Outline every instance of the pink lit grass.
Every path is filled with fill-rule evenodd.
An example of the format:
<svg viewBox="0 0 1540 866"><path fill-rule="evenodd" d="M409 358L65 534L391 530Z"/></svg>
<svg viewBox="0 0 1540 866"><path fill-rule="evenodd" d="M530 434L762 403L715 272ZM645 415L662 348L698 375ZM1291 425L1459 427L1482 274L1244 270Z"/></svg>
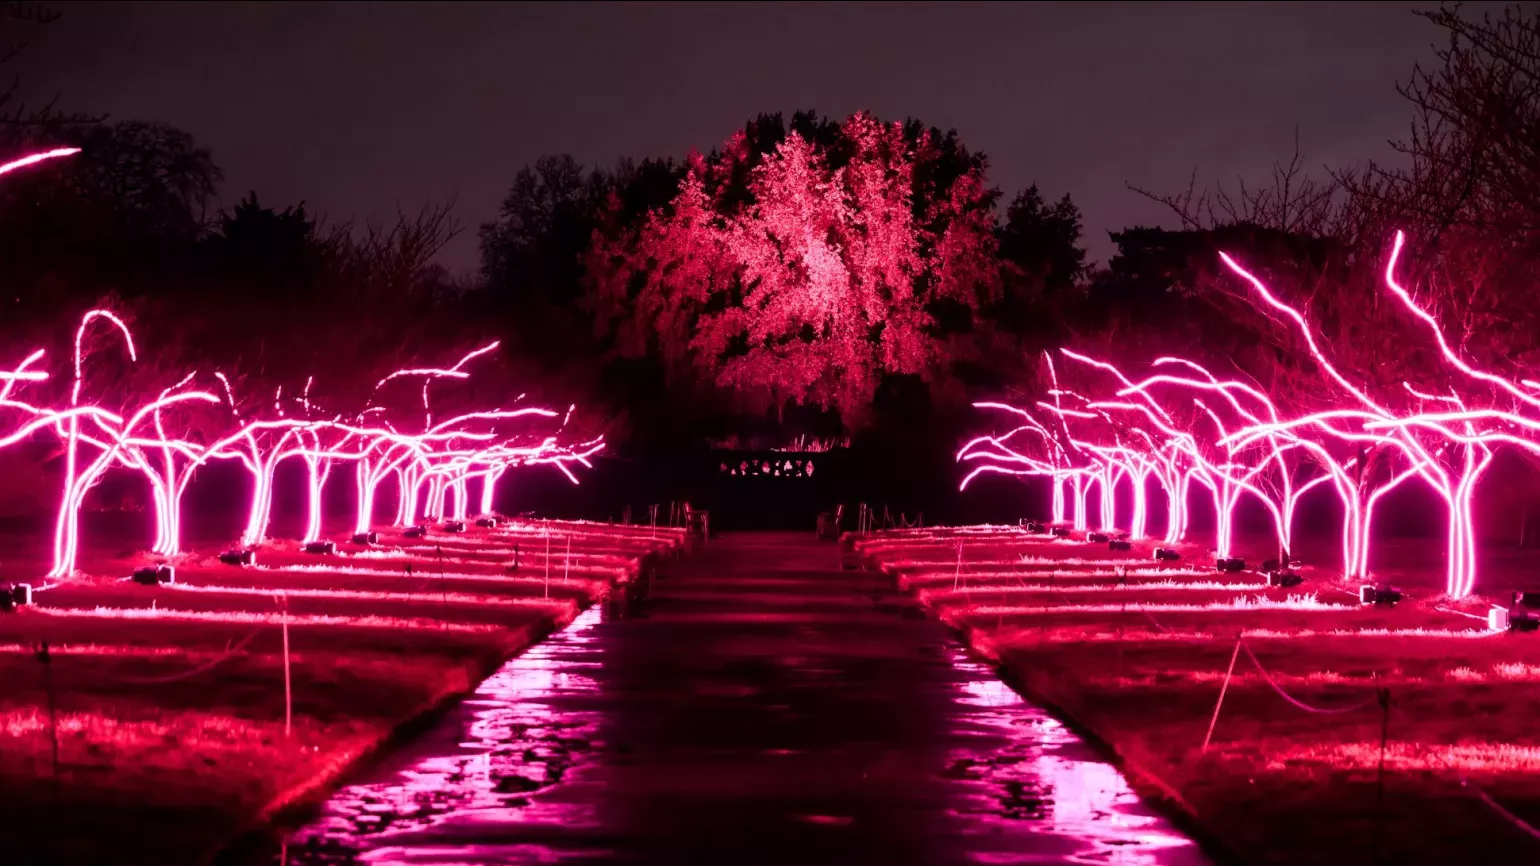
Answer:
<svg viewBox="0 0 1540 866"><path fill-rule="evenodd" d="M1441 575L1410 583L1411 598L1394 608L1357 607L1340 581L1313 579L1291 594L1313 589L1329 611L1301 605L1268 609L1229 607L1236 590L1157 588L1155 581L1111 589L1115 568L1089 578L990 577L951 591L955 574L944 561L920 577L922 598L939 615L963 629L976 651L1001 661L1028 688L1107 740L1139 776L1158 778L1231 846L1266 863L1371 863L1380 717L1378 706L1338 716L1311 716L1285 703L1241 655L1208 754L1199 749L1238 635L1242 635L1281 687L1318 707L1351 705L1389 687L1392 703L1380 856L1385 863L1432 864L1466 862L1470 838L1521 862L1531 842L1460 787L1460 777L1473 778L1511 810L1538 824L1536 766L1540 737L1533 732L1533 683L1540 682L1540 646L1531 637L1488 632L1481 623L1449 611L1481 616L1490 602L1476 597L1456 603L1441 597ZM1179 595L1218 602L1201 610L1140 610L1140 600L1171 601ZM1089 597L1079 589L1100 583L1103 594Z"/></svg>

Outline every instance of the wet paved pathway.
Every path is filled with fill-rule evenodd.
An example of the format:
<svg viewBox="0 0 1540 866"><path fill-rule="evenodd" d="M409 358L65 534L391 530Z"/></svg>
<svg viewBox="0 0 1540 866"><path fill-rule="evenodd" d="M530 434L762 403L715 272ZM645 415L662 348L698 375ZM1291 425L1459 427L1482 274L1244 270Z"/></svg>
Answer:
<svg viewBox="0 0 1540 866"><path fill-rule="evenodd" d="M737 534L669 568L650 599L626 617L604 620L597 608L504 668L428 734L332 798L317 821L288 842L287 863L523 863L920 864L985 863L1195 864L1207 862L1190 842L1134 798L1123 778L1051 717L1023 702L986 669L969 661L949 633L871 573L838 570L836 548L799 534Z"/></svg>

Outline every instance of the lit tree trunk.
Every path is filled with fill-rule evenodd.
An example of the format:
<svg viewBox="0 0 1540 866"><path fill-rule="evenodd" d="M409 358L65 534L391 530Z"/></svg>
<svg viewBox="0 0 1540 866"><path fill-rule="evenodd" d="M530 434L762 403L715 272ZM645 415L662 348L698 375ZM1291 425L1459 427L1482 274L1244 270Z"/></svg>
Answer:
<svg viewBox="0 0 1540 866"><path fill-rule="evenodd" d="M325 483L330 473L330 460L306 453L307 476L308 510L307 524L302 543L309 543L319 540L322 530L323 491Z"/></svg>
<svg viewBox="0 0 1540 866"><path fill-rule="evenodd" d="M415 467L407 467L398 471L399 485L400 492L396 522L397 526L409 526L414 525L418 509L420 481Z"/></svg>
<svg viewBox="0 0 1540 866"><path fill-rule="evenodd" d="M1130 539L1139 540L1144 538L1146 534L1147 510L1146 491L1149 474L1148 470L1132 471L1129 476L1133 486L1133 501L1129 533Z"/></svg>
<svg viewBox="0 0 1540 866"><path fill-rule="evenodd" d="M1103 465L1101 473L1100 522L1100 527L1103 532L1113 532L1116 528L1115 522L1116 510L1115 506L1116 474L1113 465Z"/></svg>
<svg viewBox="0 0 1540 866"><path fill-rule="evenodd" d="M507 466L499 466L483 475L481 490L480 513L484 516L494 514L494 502L496 486L501 477L506 472ZM1062 496L1058 502L1059 513L1062 513ZM1061 493L1056 484L1056 493Z"/></svg>
<svg viewBox="0 0 1540 866"><path fill-rule="evenodd" d="M1089 490L1084 478L1081 474L1077 473L1071 478L1073 502L1073 528L1077 531L1084 531L1088 526L1087 504L1087 498Z"/></svg>
<svg viewBox="0 0 1540 866"><path fill-rule="evenodd" d="M64 577L75 573L78 560L79 530L79 512L86 494L97 482L115 455L109 450L98 457L83 471L74 476L72 485L67 489L57 517L54 550L54 565L48 574L49 577Z"/></svg>
<svg viewBox="0 0 1540 866"><path fill-rule="evenodd" d="M355 469L355 478L357 497L357 512L354 525L354 534L368 532L372 522L375 496L380 479L377 475L375 464L365 456L359 460Z"/></svg>

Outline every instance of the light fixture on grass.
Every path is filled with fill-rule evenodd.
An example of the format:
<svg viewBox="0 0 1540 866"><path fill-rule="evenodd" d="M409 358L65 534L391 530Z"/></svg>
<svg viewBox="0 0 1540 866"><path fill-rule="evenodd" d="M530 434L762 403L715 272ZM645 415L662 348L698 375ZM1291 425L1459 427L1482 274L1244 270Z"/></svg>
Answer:
<svg viewBox="0 0 1540 866"><path fill-rule="evenodd" d="M1246 566L1244 559L1231 557L1233 558L1221 558L1216 561L1216 567L1218 571L1226 573L1233 573L1245 570Z"/></svg>
<svg viewBox="0 0 1540 866"><path fill-rule="evenodd" d="M1113 539L1108 542L1108 550L1126 552L1131 551L1132 547L1131 542L1125 539Z"/></svg>
<svg viewBox="0 0 1540 866"><path fill-rule="evenodd" d="M1053 527L1051 534L1057 538L1070 538L1071 532L1068 528L1060 527Z"/></svg>
<svg viewBox="0 0 1540 866"><path fill-rule="evenodd" d="M356 533L351 537L351 542L356 545L369 546L377 544L379 539L378 533L374 531Z"/></svg>
<svg viewBox="0 0 1540 866"><path fill-rule="evenodd" d="M418 525L405 528L402 533L405 538L424 538L427 533L427 527L423 525Z"/></svg>
<svg viewBox="0 0 1540 866"><path fill-rule="evenodd" d="M476 519L475 524L479 528L493 529L497 527L498 523L497 518L486 517Z"/></svg>
<svg viewBox="0 0 1540 866"><path fill-rule="evenodd" d="M218 560L223 564L235 566L249 566L255 564L255 551L251 549L234 549L219 553Z"/></svg>
<svg viewBox="0 0 1540 866"><path fill-rule="evenodd" d="M454 533L463 533L466 529L465 523L461 521L449 521L442 524L442 529L447 532Z"/></svg>
<svg viewBox="0 0 1540 866"><path fill-rule="evenodd" d="M32 604L32 586L26 582L6 585L0 585L0 612L13 612L18 608Z"/></svg>
<svg viewBox="0 0 1540 866"><path fill-rule="evenodd" d="M1364 605L1392 606L1401 601L1404 597L1401 590L1387 585L1372 585L1366 584L1360 587L1359 593L1360 603Z"/></svg>
<svg viewBox="0 0 1540 866"><path fill-rule="evenodd" d="M171 565L160 564L141 567L133 571L131 577L134 582L142 585L151 586L159 584L171 584L175 582L174 569Z"/></svg>
<svg viewBox="0 0 1540 866"><path fill-rule="evenodd" d="M308 542L302 545L301 549L304 553L316 555L330 555L336 552L336 543L328 540L318 541Z"/></svg>
<svg viewBox="0 0 1540 866"><path fill-rule="evenodd" d="M1174 562L1180 560L1180 554L1174 550L1169 548L1157 547L1153 553L1154 559L1163 562Z"/></svg>
<svg viewBox="0 0 1540 866"><path fill-rule="evenodd" d="M1508 630L1520 632L1528 632L1540 630L1540 613L1536 613L1536 608L1540 608L1540 592L1519 590L1513 592L1511 605L1506 611L1502 611L1505 628L1495 630ZM1492 617L1489 613L1489 626L1492 626ZM1494 608L1494 612L1502 610L1500 608Z"/></svg>
<svg viewBox="0 0 1540 866"><path fill-rule="evenodd" d="M1303 582L1303 576L1291 570L1275 568L1266 572L1268 586L1272 587L1287 588L1299 585Z"/></svg>
<svg viewBox="0 0 1540 866"><path fill-rule="evenodd" d="M1106 543L1111 540L1110 536L1104 533L1098 532L1088 532L1085 540L1090 543Z"/></svg>

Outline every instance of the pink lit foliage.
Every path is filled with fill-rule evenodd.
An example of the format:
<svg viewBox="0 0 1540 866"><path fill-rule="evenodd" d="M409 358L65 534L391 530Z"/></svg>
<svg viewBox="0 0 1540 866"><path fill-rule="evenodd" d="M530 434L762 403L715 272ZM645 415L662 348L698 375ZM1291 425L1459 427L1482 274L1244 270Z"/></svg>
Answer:
<svg viewBox="0 0 1540 866"><path fill-rule="evenodd" d="M694 158L670 207L650 215L636 235L602 240L594 250L590 270L624 345L636 353L654 348L671 368L699 367L713 382L762 404L780 406L789 401L837 409L848 424L860 422L884 374L931 374L946 354L935 311L941 306L975 311L993 292L993 239L988 194L977 163L935 191L916 172L940 157L937 136L855 114L838 128L839 148L824 147L793 131L756 163L743 135L726 142L720 159ZM746 197L734 185L747 174Z"/></svg>
<svg viewBox="0 0 1540 866"><path fill-rule="evenodd" d="M1158 357L1136 382L1113 364L1068 350L1061 354L1080 369L1074 385L1090 399L1064 388L1055 373L1047 397L1027 409L996 403L975 404L1010 418L1014 429L970 441L957 456L970 465L963 486L983 472L1048 476L1054 480L1053 520L1064 521L1063 482L1069 479L1078 499L1094 486L1101 492L1103 530L1125 525L1134 539L1146 534L1147 480L1154 479L1168 500L1167 544L1187 539L1187 499L1193 483L1210 491L1217 518L1215 554L1231 555L1235 513L1243 498L1255 498L1271 517L1281 553L1290 552L1298 505L1316 487L1334 490L1343 507L1343 576L1363 579L1369 575L1372 518L1378 501L1408 480L1419 479L1448 505L1446 590L1454 598L1470 595L1476 583L1476 537L1472 504L1475 486L1502 444L1540 455L1540 381L1479 368L1451 343L1439 317L1402 285L1396 274L1405 239L1397 233L1383 275L1382 292L1403 315L1389 325L1403 345L1434 348L1432 366L1394 388L1370 386L1334 363L1334 351L1301 308L1291 305L1228 254L1221 259L1267 316L1290 329L1306 369L1315 370L1314 402L1282 405L1252 381L1218 376L1196 360ZM1115 486L1125 479L1130 487L1132 508L1122 524L1114 512ZM1073 516L1077 529L1086 527L1083 503Z"/></svg>

